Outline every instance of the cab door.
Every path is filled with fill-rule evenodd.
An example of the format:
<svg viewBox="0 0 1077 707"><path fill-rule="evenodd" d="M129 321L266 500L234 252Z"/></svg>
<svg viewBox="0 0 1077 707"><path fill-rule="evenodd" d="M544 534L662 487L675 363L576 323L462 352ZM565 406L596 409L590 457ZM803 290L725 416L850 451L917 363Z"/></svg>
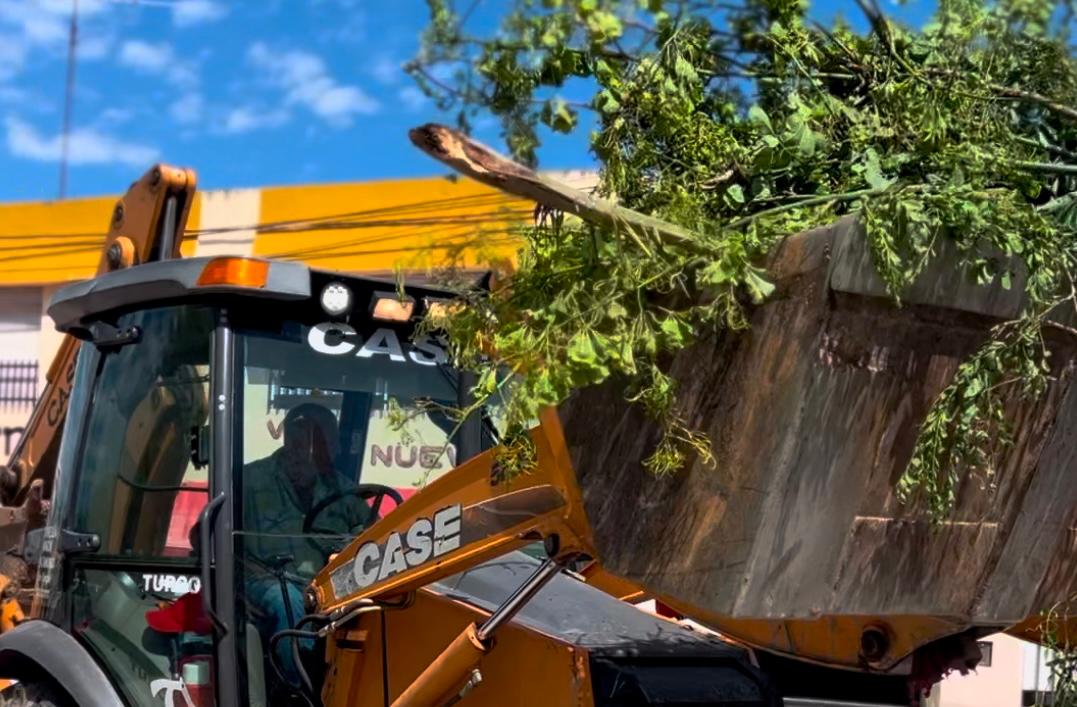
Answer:
<svg viewBox="0 0 1077 707"><path fill-rule="evenodd" d="M39 574L39 587L45 597L44 617L69 631L99 662L127 703L141 707L208 707L219 703L215 696L217 636L201 601L207 584L195 525L207 506L214 480L206 451L212 428L211 382L213 341L219 323L216 309L179 305L134 312L98 326L99 345L85 344L79 358L76 384L62 444L47 542L53 553Z"/></svg>

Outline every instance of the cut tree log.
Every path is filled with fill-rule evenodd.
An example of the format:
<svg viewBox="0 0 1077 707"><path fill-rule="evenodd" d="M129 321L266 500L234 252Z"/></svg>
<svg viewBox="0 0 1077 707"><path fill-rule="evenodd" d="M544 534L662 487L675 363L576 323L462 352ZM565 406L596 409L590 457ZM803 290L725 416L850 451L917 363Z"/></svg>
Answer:
<svg viewBox="0 0 1077 707"><path fill-rule="evenodd" d="M854 217L788 237L765 263L777 291L752 312L748 331L710 333L673 357L669 371L678 382L678 410L690 425L710 437L718 462L716 469L696 461L674 476L655 478L641 466L661 436L660 426L624 400L624 386L615 380L579 391L558 410L602 562L608 570L654 591L664 602L735 637L796 657L852 667L890 670L913 650L944 636L968 630L1027 630L1041 614L1077 596L1077 341L1063 329L1048 331L1054 379L1045 395L1033 401L1014 394L1007 407L1014 439L1000 446L993 477L970 476L961 484L955 509L941 524L930 521L920 504L900 504L895 493L927 411L964 360L986 340L993 325L1018 316L1024 303L1022 281L1010 288L974 285L961 275L953 254L943 253L903 294L904 307L896 307L875 270L862 228ZM512 162L448 128L427 125L412 131L412 138L424 151L466 175L508 192L610 227L633 224L667 243L693 237L674 226L584 194Z"/></svg>
<svg viewBox="0 0 1077 707"><path fill-rule="evenodd" d="M535 201L549 208L565 212L640 241L653 239L660 243L695 248L699 238L687 230L666 221L629 209L574 188L506 158L490 148L453 129L437 124L427 124L408 131L410 140L420 150L464 175L509 194Z"/></svg>

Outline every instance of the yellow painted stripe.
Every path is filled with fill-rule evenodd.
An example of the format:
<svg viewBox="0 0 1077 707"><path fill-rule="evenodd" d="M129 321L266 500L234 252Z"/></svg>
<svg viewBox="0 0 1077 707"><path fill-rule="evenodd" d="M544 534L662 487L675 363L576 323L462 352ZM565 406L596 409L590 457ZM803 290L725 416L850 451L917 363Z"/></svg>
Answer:
<svg viewBox="0 0 1077 707"><path fill-rule="evenodd" d="M386 272L399 268L415 271L450 265L467 268L482 267L498 260L514 261L519 242L512 228L530 219L533 205L466 179L427 178L347 184L266 188L262 190L260 228L254 247L254 255L304 261L316 267L351 272Z"/></svg>
<svg viewBox="0 0 1077 707"><path fill-rule="evenodd" d="M197 247L197 237L193 234L201 227L203 207L203 199L204 193L196 191L194 200L190 209L187 222L187 233L181 243L180 250L182 257L194 257Z"/></svg>
<svg viewBox="0 0 1077 707"><path fill-rule="evenodd" d="M233 194L243 198L243 208L227 214L222 212L233 192L209 192L214 208L208 223L204 223L205 194L197 193L188 221L188 233L180 247L184 257L197 254L199 241L245 240L254 231L253 255L303 261L317 267L352 272L386 272L396 269L425 270L448 265L467 268L483 267L498 261L514 261L519 242L512 229L530 220L533 206L466 179L432 178L305 186L262 188L259 207L251 209L254 189ZM49 285L93 276L117 196L60 201L0 204L0 286L34 284Z"/></svg>
<svg viewBox="0 0 1077 707"><path fill-rule="evenodd" d="M40 202L0 204L0 285L46 284L89 277L95 272L110 219L115 197L66 200L59 202Z"/></svg>

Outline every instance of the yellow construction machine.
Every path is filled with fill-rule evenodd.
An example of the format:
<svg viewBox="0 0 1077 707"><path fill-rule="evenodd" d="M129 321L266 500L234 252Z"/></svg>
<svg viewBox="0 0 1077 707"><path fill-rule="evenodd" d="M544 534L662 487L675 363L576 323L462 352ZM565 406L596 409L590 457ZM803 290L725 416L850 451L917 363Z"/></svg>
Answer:
<svg viewBox="0 0 1077 707"><path fill-rule="evenodd" d="M303 264L236 257L182 258L178 255L195 186L193 172L160 165L136 182L116 206L98 277L64 288L50 304L51 317L68 336L49 372L49 383L4 474L7 532L19 550L7 557L5 629L0 636L0 675L15 682L7 689L32 704L203 707L210 705L519 705L778 705L781 700L745 649L641 611L588 584L574 571L592 557L587 525L555 415L534 428L541 457L534 473L506 482L493 462L498 436L495 411L456 421L450 411L468 402L470 378L449 366L444 341L414 334L415 321L447 298L443 291L309 269ZM401 410L411 417L404 426L431 481L418 491L376 482L387 458L381 437Z"/></svg>
<svg viewBox="0 0 1077 707"><path fill-rule="evenodd" d="M396 283L312 269L298 263L241 257L179 258L195 181L193 172L159 165L134 184L116 206L97 278L61 289L48 312L68 335L50 370L46 389L4 474L0 532L14 549L3 561L5 606L0 616L0 674L31 704L193 707L296 704L312 706L545 705L613 706L814 704L796 696L897 705L919 702L919 683L909 689L910 654L940 633L918 633L932 618L814 625L796 640L814 648L806 663L780 620L743 632L761 652L641 611L623 599L645 598L651 588L606 573L558 412L546 411L531 431L538 457L533 471L509 478L497 464L498 410L490 409L457 419L470 402L472 379L451 367L445 341L416 326L430 310L449 305L446 292L418 282ZM390 459L425 470L421 489L398 488L383 473ZM886 645L887 665L865 663L874 641ZM405 444L385 445L386 430L409 436ZM664 603L682 609L677 596L653 592ZM959 647L937 653L945 658L969 654Z"/></svg>

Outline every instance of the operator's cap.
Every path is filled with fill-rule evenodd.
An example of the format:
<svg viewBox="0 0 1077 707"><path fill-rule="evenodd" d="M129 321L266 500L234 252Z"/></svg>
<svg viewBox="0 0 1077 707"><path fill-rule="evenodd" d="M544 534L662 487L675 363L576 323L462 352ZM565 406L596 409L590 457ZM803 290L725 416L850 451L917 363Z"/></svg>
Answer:
<svg viewBox="0 0 1077 707"><path fill-rule="evenodd" d="M203 609L201 592L186 594L163 608L146 611L146 623L155 631L166 634L177 634L185 632L191 632L199 634L212 634L212 624Z"/></svg>

